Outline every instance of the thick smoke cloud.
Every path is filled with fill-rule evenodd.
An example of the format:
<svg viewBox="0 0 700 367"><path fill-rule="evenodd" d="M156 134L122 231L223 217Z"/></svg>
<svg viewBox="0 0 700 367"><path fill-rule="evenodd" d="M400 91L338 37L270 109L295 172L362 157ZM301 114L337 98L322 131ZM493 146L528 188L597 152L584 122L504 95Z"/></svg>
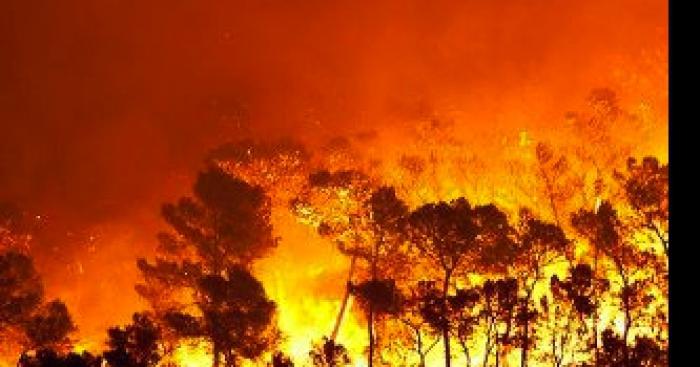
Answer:
<svg viewBox="0 0 700 367"><path fill-rule="evenodd" d="M11 199L26 209L49 216L57 233L115 222L136 232L132 241L150 241L158 222L158 204L185 191L205 152L214 145L242 136L294 135L310 139L327 137L365 127L380 129L437 111L456 109L471 117L460 130L512 128L515 123L539 127L558 122L562 114L580 102L591 88L612 83L616 60L634 72L645 72L643 56L658 51L665 58L667 5L665 1L393 1L389 2L269 1L39 1L9 0L0 9L0 199ZM629 99L648 98L662 113L665 109L664 86L659 86L659 94L630 94ZM56 240L48 246L72 259L83 257L82 248L74 251L67 242ZM135 250L132 245L121 248L108 247L100 258Z"/></svg>
<svg viewBox="0 0 700 367"><path fill-rule="evenodd" d="M205 149L227 137L249 132L306 134L342 132L344 126L363 124L375 126L388 114L416 115L441 105L469 110L479 120L495 119L502 106L529 107L533 115L561 114L570 96L581 98L610 55L631 56L663 39L666 11L664 2L568 2L548 1L522 2L404 2L339 4L321 1L299 2L81 1L41 2L11 1L4 6L0 96L3 143L1 148L0 173L3 193L28 205L50 204L69 211L77 219L102 219L131 208L162 187L165 175L197 163ZM529 103L533 97L557 106Z"/></svg>

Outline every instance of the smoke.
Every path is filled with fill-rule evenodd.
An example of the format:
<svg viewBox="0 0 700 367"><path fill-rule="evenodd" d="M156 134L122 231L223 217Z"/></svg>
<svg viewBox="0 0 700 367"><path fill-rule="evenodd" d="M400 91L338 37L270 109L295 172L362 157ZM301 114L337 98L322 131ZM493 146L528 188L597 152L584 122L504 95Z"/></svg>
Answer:
<svg viewBox="0 0 700 367"><path fill-rule="evenodd" d="M52 233L39 243L36 257L46 257L44 270L57 293L81 283L80 292L106 292L79 279L92 276L118 276L137 253L149 252L159 223L159 204L186 192L205 152L215 145L242 137L272 137L288 135L314 140L369 128L386 131L437 113L459 114L457 131L465 136L486 131L494 136L524 129L557 129L565 112L576 107L592 87L605 86L618 87L624 101L649 103L663 128L666 111L667 2L638 0L569 2L553 1L401 1L375 2L281 1L277 2L237 1L8 1L3 2L0 18L0 198L12 200L32 212L46 216ZM124 262L70 275L58 270L86 260L86 245L65 238L71 233L110 225L130 233L96 242L94 251L105 261L114 254ZM64 254L60 266L51 261L52 251ZM93 308L108 309L109 303L96 298ZM126 318L132 310L124 310L115 318Z"/></svg>

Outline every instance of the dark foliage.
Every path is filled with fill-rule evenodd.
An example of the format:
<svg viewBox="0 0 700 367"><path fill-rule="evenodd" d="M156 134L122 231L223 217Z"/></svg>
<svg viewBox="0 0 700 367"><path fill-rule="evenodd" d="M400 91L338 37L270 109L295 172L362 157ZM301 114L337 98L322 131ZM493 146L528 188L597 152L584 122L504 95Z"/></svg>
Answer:
<svg viewBox="0 0 700 367"><path fill-rule="evenodd" d="M65 355L60 355L52 349L41 349L30 354L26 353L21 356L18 362L18 367L102 367L102 358L93 355L87 352L80 354L74 353L72 352Z"/></svg>
<svg viewBox="0 0 700 367"><path fill-rule="evenodd" d="M346 348L342 345L335 342L331 339L324 337L321 342L315 344L313 349L309 352L313 366L318 367L341 367L350 365L351 361Z"/></svg>
<svg viewBox="0 0 700 367"><path fill-rule="evenodd" d="M104 358L111 367L144 367L155 366L162 357L159 344L161 340L161 332L159 328L147 313L135 313L132 317L132 323L123 327L113 327L108 330L108 339L107 344L108 348L103 354Z"/></svg>
<svg viewBox="0 0 700 367"><path fill-rule="evenodd" d="M53 300L44 305L33 315L25 322L24 327L25 333L29 341L30 348L41 348L62 346L68 344L68 334L76 329L65 304L58 300Z"/></svg>
<svg viewBox="0 0 700 367"><path fill-rule="evenodd" d="M172 310L165 315L165 323L183 337L204 337L212 341L216 359L220 353L226 356L226 363L232 365L237 358L255 359L272 346L276 335L271 327L276 305L268 299L262 284L243 267L230 267L225 276L209 275L198 280L198 291L202 293L200 300L197 304L202 313L201 317Z"/></svg>
<svg viewBox="0 0 700 367"><path fill-rule="evenodd" d="M43 287L41 280L34 267L31 257L14 252L8 252L0 255L0 301L0 331L8 327L18 326L26 320L28 320L40 305L43 297Z"/></svg>

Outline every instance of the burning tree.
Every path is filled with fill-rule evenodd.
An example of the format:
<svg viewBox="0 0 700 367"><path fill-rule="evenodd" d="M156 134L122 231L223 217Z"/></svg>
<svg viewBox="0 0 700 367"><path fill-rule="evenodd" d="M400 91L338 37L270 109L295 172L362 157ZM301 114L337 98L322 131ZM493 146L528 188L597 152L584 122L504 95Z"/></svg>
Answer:
<svg viewBox="0 0 700 367"><path fill-rule="evenodd" d="M103 357L111 367L148 367L155 366L160 360L163 353L160 346L161 332L160 328L154 321L148 313L135 313L132 317L132 323L123 327L113 327L108 330L108 339L107 343L108 349L103 353Z"/></svg>
<svg viewBox="0 0 700 367"><path fill-rule="evenodd" d="M59 300L52 300L39 308L24 324L24 331L28 341L28 345L31 349L50 348L57 350L66 350L71 343L67 336L76 329L65 304Z"/></svg>
<svg viewBox="0 0 700 367"><path fill-rule="evenodd" d="M355 287L355 291L365 309L368 322L369 358L369 366L373 365L375 342L374 322L375 318L399 313L401 301L401 295L396 285L396 278L400 277L410 271L406 267L409 263L401 246L404 242L401 230L408 211L407 206L397 198L394 189L390 187L382 187L374 191L366 204L369 208L369 217L370 244L361 256L369 264L369 273L368 278Z"/></svg>
<svg viewBox="0 0 700 367"><path fill-rule="evenodd" d="M351 360L346 349L343 345L337 343L331 338L324 337L320 343L316 343L310 353L309 352L314 367L341 367L350 366Z"/></svg>
<svg viewBox="0 0 700 367"><path fill-rule="evenodd" d="M9 333L21 329L22 324L27 320L39 309L43 296L43 286L41 280L34 267L32 260L28 256L12 252L0 255L0 297L3 301L0 305L0 336L5 336Z"/></svg>
<svg viewBox="0 0 700 367"><path fill-rule="evenodd" d="M436 290L434 282L430 281L420 281L414 286L408 289L402 297L402 302L399 315L397 315L398 320L410 330L410 348L415 351L419 358L419 367L425 367L427 355L441 340L439 325L434 324L432 317L425 317L425 310L439 292Z"/></svg>
<svg viewBox="0 0 700 367"><path fill-rule="evenodd" d="M101 367L103 364L103 359L88 352L79 353L71 352L64 355L58 353L52 349L41 349L32 355L26 354L22 355L18 363L18 367Z"/></svg>
<svg viewBox="0 0 700 367"><path fill-rule="evenodd" d="M194 316L185 312L173 310L164 315L165 323L174 329L176 333L183 337L204 338L210 339L213 346L214 366L218 366L220 362L218 359L223 356L227 366L236 366L239 359L255 359L274 345L276 335L271 326L276 305L267 298L262 284L244 268L239 266L232 266L222 275L207 275L200 278L197 285L200 297L198 304L202 316Z"/></svg>
<svg viewBox="0 0 700 367"><path fill-rule="evenodd" d="M173 204L163 205L163 216L175 232L160 234L159 256L154 265L141 258L138 265L144 276L145 283L137 285L137 291L151 302L161 323L177 338L205 338L211 343L213 350L213 364L218 367L223 356L227 366L235 366L240 358L254 359L273 346L276 336L273 320L275 305L268 299L262 284L249 272L254 260L266 255L276 244L269 219L269 200L261 189L231 176L215 167L200 174L194 186L194 198L186 197Z"/></svg>
<svg viewBox="0 0 700 367"><path fill-rule="evenodd" d="M567 239L562 229L556 224L544 222L534 217L529 210L520 210L520 222L516 231L516 250L515 272L521 288L525 292L520 299L520 306L518 320L521 327L521 367L527 366L528 360L528 353L534 344L531 332L531 322L535 317L537 312L533 298L535 288L541 280L545 278L545 269L559 261L565 261L573 257L573 242Z"/></svg>
<svg viewBox="0 0 700 367"><path fill-rule="evenodd" d="M598 365L604 367L634 367L657 366L664 366L668 365L668 359L667 352L658 344L653 339L646 337L637 337L633 346L629 346L624 340L611 329L606 329L602 334L602 349Z"/></svg>
<svg viewBox="0 0 700 367"><path fill-rule="evenodd" d="M332 240L339 250L350 257L350 267L346 284L346 290L330 339L335 340L341 325L349 300L351 293L350 285L354 278L358 258L368 255L368 247L371 242L368 236L368 221L369 215L368 208L365 204L371 196L374 185L370 177L358 171L344 171L330 172L326 170L319 170L309 175L307 183L302 189L298 196L290 202L290 208L301 221L316 228L320 235Z"/></svg>
<svg viewBox="0 0 700 367"><path fill-rule="evenodd" d="M654 295L650 293L648 274L646 270L654 261L654 254L638 248L630 239L629 229L624 224L618 216L616 211L609 202L605 201L594 211L581 210L573 215L572 222L575 228L590 241L594 248L594 277L598 277L599 255L610 264L619 284L618 295L624 317L624 324L622 334L622 340L624 344L623 351L627 362L629 355L628 343L630 332L640 312L652 303ZM595 344L597 347L597 334Z"/></svg>
<svg viewBox="0 0 700 367"><path fill-rule="evenodd" d="M262 187L270 196L272 200L279 201L284 205L292 198L303 185L305 180L311 155L301 143L287 138L279 141L263 142L248 140L243 140L222 145L209 152L207 160L230 174L243 180L250 184Z"/></svg>
<svg viewBox="0 0 700 367"><path fill-rule="evenodd" d="M69 334L76 329L65 304L59 300L45 301L42 281L35 269L31 258L25 255L13 252L8 252L0 255L0 310L0 339L3 345L8 346L18 343L24 352L51 348L60 351L66 351L70 345Z"/></svg>
<svg viewBox="0 0 700 367"><path fill-rule="evenodd" d="M442 316L430 324L436 325L441 331L443 339L445 356L445 364L449 367L451 362L450 343L450 323L447 317L447 296L451 289L452 278L456 271L462 267L468 256L476 251L478 230L473 220L473 209L465 199L461 198L450 203L442 202L435 204L427 204L411 212L408 219L409 225L409 233L411 240L427 260L441 272L440 299L437 300L439 310L435 313Z"/></svg>
<svg viewBox="0 0 700 367"><path fill-rule="evenodd" d="M331 338L336 336L351 293L358 294L367 317L368 341L369 339L368 364L372 367L376 340L374 322L376 316L386 313L395 312L397 291L395 285L395 279L408 271L402 247L401 227L408 210L405 204L397 198L394 189L390 187L383 187L373 190L374 184L370 177L356 171L344 171L330 172L321 170L310 175L308 185L292 203L292 208L302 220L316 226L320 235L333 239L340 251L351 258L348 286Z"/></svg>
<svg viewBox="0 0 700 367"><path fill-rule="evenodd" d="M664 254L668 256L669 241L668 237L669 205L669 191L668 164L662 164L654 157L646 157L640 162L633 158L628 159L626 174L618 172L618 177L622 182L627 201L634 210L636 215L637 226L651 232L653 237L662 245Z"/></svg>
<svg viewBox="0 0 700 367"><path fill-rule="evenodd" d="M541 182L546 199L555 223L559 226L565 225L561 219L562 213L566 210L569 203L572 199L577 190L583 192L583 178L572 172L570 160L564 154L557 154L552 146L548 144L540 142L535 146L536 166L537 176Z"/></svg>
<svg viewBox="0 0 700 367"><path fill-rule="evenodd" d="M484 350L483 365L487 366L492 353L495 357L495 365L499 367L503 354L501 348L504 346L510 347L514 342L514 331L516 324L516 317L518 298L518 281L514 278L506 278L497 280L487 280L481 288L483 303L481 315L487 325L486 330Z"/></svg>
<svg viewBox="0 0 700 367"><path fill-rule="evenodd" d="M281 352L278 352L273 355L271 363L268 367L294 367L294 364L290 358L285 355Z"/></svg>
<svg viewBox="0 0 700 367"><path fill-rule="evenodd" d="M583 263L570 266L566 279L560 280L557 275L553 275L550 280L550 295L541 301L543 311L542 317L544 324L542 328L547 328L550 335L549 347L553 366L558 367L563 366L568 352L573 363L578 351L586 352L590 350L589 324L594 324L593 330L597 330L596 297L600 296L608 289L609 285L607 279L595 279L592 267L587 264ZM575 346L574 341L578 341L584 345Z"/></svg>
<svg viewBox="0 0 700 367"><path fill-rule="evenodd" d="M453 323L457 322L458 327L456 331L463 349L466 345L466 339L475 323L468 308L476 301L467 295L472 293L465 289L460 289L454 284L455 276L460 275L463 280L469 281L468 275L502 273L515 258L515 244L512 239L512 229L508 222L507 215L491 204L472 207L466 199L460 198L450 202L431 203L420 207L411 212L408 218L408 234L411 242L418 250L420 254L417 260L426 263L428 272L435 272L439 280L439 292L433 291L426 293L421 313L426 322L441 333L445 350L445 362L448 367L451 362L450 341L453 330Z"/></svg>

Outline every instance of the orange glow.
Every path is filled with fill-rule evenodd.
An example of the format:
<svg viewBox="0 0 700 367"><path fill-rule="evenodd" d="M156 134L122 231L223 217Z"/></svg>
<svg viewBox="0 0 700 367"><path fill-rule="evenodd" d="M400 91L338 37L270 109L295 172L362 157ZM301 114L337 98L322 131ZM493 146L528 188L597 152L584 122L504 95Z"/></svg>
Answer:
<svg viewBox="0 0 700 367"><path fill-rule="evenodd" d="M413 2L391 1L368 5L323 2L266 4L233 2L188 5L163 1L136 5L138 12L114 2L86 5L77 0L36 10L17 0L9 13L16 17L0 40L0 71L0 109L0 200L16 201L40 223L32 240L0 242L0 249L19 248L32 256L43 281L46 298L64 300L78 329L70 335L74 352L102 352L109 327L129 323L132 314L150 307L133 289L141 279L135 259L156 254L155 234L165 227L158 206L187 194L204 158L212 160L229 173L264 188L272 200L272 225L280 243L271 255L255 263L253 271L277 306L276 322L282 334L279 348L301 366L309 365L312 346L331 334L342 304L351 261L331 239L318 235L321 215L306 207L296 213L289 208L315 170L358 170L370 176L373 186L390 185L411 210L425 204L465 197L474 205L493 203L515 221L521 206L531 208L537 217L560 225L576 241L575 260L590 263L593 245L572 230L568 215L580 208L597 210L604 200L611 201L624 219L633 216L612 173L623 170L627 157L653 156L668 163L668 6L665 1L507 2L500 4L458 1ZM303 144L308 154L238 162L206 155L216 146L245 139L266 142L289 136ZM367 366L367 317L351 295L336 341L347 348L354 366ZM546 193L536 147L545 145L568 160L560 187L574 192L555 203ZM377 332L399 346L381 356L394 366L418 364L407 326L394 320ZM184 367L211 367L212 347L204 340L183 340L160 363ZM598 88L614 91L620 115L602 129L593 125L602 107L586 99ZM617 298L607 295L599 307L600 326L623 332L626 323ZM570 265L563 260L546 268L533 291L534 301L550 295L549 277L565 278ZM338 220L349 222L347 212L362 206L348 189L338 189L339 207L325 206ZM636 246L663 255L661 243L644 229L627 235ZM482 366L487 332L481 325L470 340L473 366ZM0 346L0 367L14 366L20 337L12 335L12 343ZM520 366L520 349L503 350L501 366ZM427 355L426 366L444 365L441 341ZM647 308L667 309L668 298L656 288ZM615 264L601 260L600 275L617 280ZM652 335L658 331L640 321L629 336ZM479 286L487 279L484 274L470 274L464 285ZM453 342L453 366L466 363L457 343ZM432 276L420 266L415 267L415 280ZM655 274L650 270L633 274L632 281ZM611 281L610 294L623 289L619 281ZM373 237L362 230L358 236L367 243ZM566 350L576 362L584 353ZM369 272L364 262L357 272Z"/></svg>

